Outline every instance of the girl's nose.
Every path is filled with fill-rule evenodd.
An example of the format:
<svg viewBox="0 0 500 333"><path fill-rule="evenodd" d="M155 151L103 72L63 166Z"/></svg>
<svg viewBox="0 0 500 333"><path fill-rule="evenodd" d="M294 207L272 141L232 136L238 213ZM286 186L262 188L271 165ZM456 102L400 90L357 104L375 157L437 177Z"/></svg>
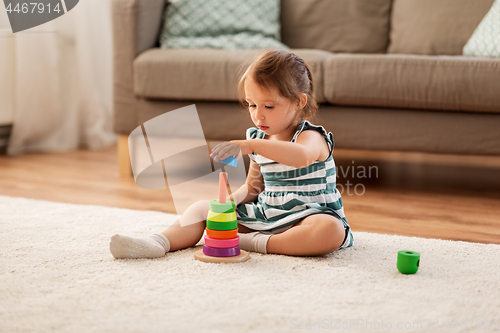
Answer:
<svg viewBox="0 0 500 333"><path fill-rule="evenodd" d="M256 118L259 119L264 119L264 115L263 108L259 107L257 107L256 112Z"/></svg>

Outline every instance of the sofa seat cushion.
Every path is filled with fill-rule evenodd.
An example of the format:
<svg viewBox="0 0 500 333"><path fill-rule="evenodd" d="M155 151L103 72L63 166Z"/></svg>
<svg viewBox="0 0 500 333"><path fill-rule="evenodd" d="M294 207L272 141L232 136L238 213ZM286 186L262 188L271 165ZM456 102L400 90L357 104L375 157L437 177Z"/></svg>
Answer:
<svg viewBox="0 0 500 333"><path fill-rule="evenodd" d="M238 101L237 86L239 79L253 59L262 51L258 50L229 50L207 49L174 49L170 50L155 48L138 55L134 62L134 93L138 96L147 98L183 100L232 101ZM316 86L317 95L319 102L323 102L323 68L324 60L330 56L329 52L317 50L298 49L290 50L310 64Z"/></svg>
<svg viewBox="0 0 500 333"><path fill-rule="evenodd" d="M335 54L325 61L325 96L328 102L339 105L402 108L437 110L450 110L500 113L500 96L498 88L500 84L500 60L470 58L459 56L443 56L393 55L359 55Z"/></svg>

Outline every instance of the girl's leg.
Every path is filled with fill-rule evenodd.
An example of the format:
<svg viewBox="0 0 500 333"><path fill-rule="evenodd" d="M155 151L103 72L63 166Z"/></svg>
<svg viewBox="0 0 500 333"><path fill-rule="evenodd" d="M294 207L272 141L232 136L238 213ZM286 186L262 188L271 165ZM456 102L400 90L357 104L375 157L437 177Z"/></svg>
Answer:
<svg viewBox="0 0 500 333"><path fill-rule="evenodd" d="M206 220L186 226L181 226L179 220L178 220L167 229L160 234L164 235L170 242L170 251L175 251L181 249L187 248L195 245L201 238L203 234L206 224Z"/></svg>
<svg viewBox="0 0 500 333"><path fill-rule="evenodd" d="M271 253L298 256L318 256L326 254L335 250L341 246L345 236L345 229L343 224L340 220L329 214L316 214L307 217L303 220L284 232L272 235L267 242L267 253Z"/></svg>
<svg viewBox="0 0 500 333"><path fill-rule="evenodd" d="M145 237L131 237L117 234L111 237L110 248L112 255L116 258L155 258L164 256L167 252L182 249L193 246L199 241L202 236L206 224L205 220L209 210L209 201L198 201L186 209L182 217L167 229L160 234L156 234ZM180 220L183 220L185 226L181 226Z"/></svg>

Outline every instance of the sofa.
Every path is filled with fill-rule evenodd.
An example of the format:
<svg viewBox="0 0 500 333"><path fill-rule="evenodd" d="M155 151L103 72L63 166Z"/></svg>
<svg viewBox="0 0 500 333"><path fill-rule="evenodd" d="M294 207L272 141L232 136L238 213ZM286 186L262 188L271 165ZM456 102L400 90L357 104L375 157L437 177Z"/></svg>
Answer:
<svg viewBox="0 0 500 333"><path fill-rule="evenodd" d="M333 133L337 148L372 150L411 151L452 154L500 155L500 59L462 57L462 49L492 4L494 0L281 0L281 41L310 64L316 84L319 109L315 121ZM206 140L244 139L246 129L254 124L238 102L236 84L246 66L260 50L184 49L161 49L157 43L166 4L166 0L112 0L113 57L114 63L114 130L119 135L118 146L121 174L130 174L127 139L131 131L153 117L192 104L196 105Z"/></svg>

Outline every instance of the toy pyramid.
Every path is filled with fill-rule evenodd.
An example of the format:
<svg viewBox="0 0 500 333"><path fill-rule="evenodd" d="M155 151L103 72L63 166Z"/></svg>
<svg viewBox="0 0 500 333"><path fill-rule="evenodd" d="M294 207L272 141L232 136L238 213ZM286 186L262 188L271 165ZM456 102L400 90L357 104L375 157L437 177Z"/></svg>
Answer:
<svg viewBox="0 0 500 333"><path fill-rule="evenodd" d="M239 237L237 234L237 219L235 209L235 203L232 201L226 202L226 197L227 191L226 187L227 181L227 173L221 172L219 175L219 200L214 200L210 202L210 210L207 217L206 226L207 235L204 236L205 244L202 249L197 251L194 256L199 261L219 263L222 262L229 263L243 262L249 259L249 253L239 248Z"/></svg>

